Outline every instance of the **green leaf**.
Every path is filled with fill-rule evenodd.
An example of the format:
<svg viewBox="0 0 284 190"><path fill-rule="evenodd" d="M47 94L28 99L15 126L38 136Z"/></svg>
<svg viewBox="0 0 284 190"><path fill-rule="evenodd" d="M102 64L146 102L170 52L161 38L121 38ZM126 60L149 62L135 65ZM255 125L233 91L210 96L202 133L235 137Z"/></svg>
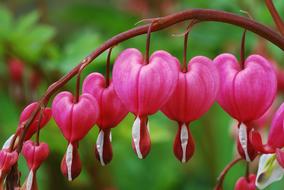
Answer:
<svg viewBox="0 0 284 190"><path fill-rule="evenodd" d="M8 9L4 8L5 7L0 6L0 41L7 38L8 35L10 30L11 30L12 22L12 16Z"/></svg>

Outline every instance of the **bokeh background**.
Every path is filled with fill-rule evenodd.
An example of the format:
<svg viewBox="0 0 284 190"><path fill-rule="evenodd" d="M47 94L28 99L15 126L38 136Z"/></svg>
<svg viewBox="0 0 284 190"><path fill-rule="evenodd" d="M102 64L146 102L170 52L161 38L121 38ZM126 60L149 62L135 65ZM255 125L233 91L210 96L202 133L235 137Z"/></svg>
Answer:
<svg viewBox="0 0 284 190"><path fill-rule="evenodd" d="M272 19L262 0L257 0L163 0L67 0L1 0L0 5L0 140L1 144L14 132L18 124L19 115L24 106L31 102L39 99L47 87L69 71L85 57L106 40L114 35L133 27L136 22L144 18L163 16L175 12L192 8L210 8L229 11L241 15L240 10L248 11L253 18L258 21L274 27ZM234 121L216 104L199 120L194 122L190 125L196 144L196 151L194 157L186 164L182 164L174 158L172 144L177 128L175 123L168 120L161 112L150 117L152 148L150 155L144 160L138 160L131 147L131 128L134 118L130 113L116 129L112 129L114 157L112 163L102 168L94 156L94 145L99 130L95 126L80 144L80 152L83 168L81 175L74 182L68 182L62 175L60 171L60 163L67 146L67 144L53 120L41 131L41 140L49 144L51 151L51 155L38 171L38 181L41 190L59 189L138 190L188 190L210 190L214 187L217 177L221 171L235 156L235 147L232 126ZM232 52L239 58L239 50L242 32L241 28L224 24L211 22L196 25L189 36L188 58L201 54L212 58L223 52ZM153 33L151 40L151 51L158 49L167 50L182 61L183 38L172 35L185 32L187 23L182 23L161 31ZM248 31L246 46L246 54L261 53L278 64L279 70L283 61L283 51ZM236 180L245 173L245 163L240 161L228 174L224 184L224 190L232 190ZM115 47L112 57L112 62L121 50L128 47L134 47L144 51L145 47L145 34L122 43ZM106 54L98 58L84 71L84 75L96 71L105 73ZM25 162L21 156L19 167L22 172L22 182L27 175L28 170ZM284 18L284 1L274 1L280 13ZM273 190L283 189L284 180L271 185L268 189ZM63 89L74 91L76 81L72 80ZM268 131L269 122L264 125L264 131ZM255 172L257 167L252 167L250 171ZM281 100L281 90L279 96Z"/></svg>

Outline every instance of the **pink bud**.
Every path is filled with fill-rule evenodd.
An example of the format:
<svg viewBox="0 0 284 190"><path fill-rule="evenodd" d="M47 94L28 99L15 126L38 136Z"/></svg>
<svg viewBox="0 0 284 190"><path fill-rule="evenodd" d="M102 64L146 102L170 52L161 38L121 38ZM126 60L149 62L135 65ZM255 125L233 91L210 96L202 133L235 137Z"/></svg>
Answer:
<svg viewBox="0 0 284 190"><path fill-rule="evenodd" d="M165 115L171 119L177 121L179 124L179 129L175 139L174 152L176 156L179 160L183 162L187 161L193 155L194 147L194 143L187 125L191 122L198 119L206 112L207 112L212 105L217 95L219 87L219 75L217 70L211 60L202 56L198 56L191 59L188 65L188 71L184 73L180 69L178 82L174 92L165 105L161 109ZM187 144L187 147L183 150L186 150L185 154L182 156L182 151L181 134L185 137L184 141L184 145ZM181 133L183 131L186 133Z"/></svg>
<svg viewBox="0 0 284 190"><path fill-rule="evenodd" d="M97 102L95 98L94 98L89 94L82 94L79 99L79 100L76 104L75 99L70 92L65 91L58 94L54 99L52 105L52 114L54 119L64 136L68 141L68 142L73 143L78 141L82 139L95 124L99 115L99 107Z"/></svg>
<svg viewBox="0 0 284 190"><path fill-rule="evenodd" d="M220 74L221 80L220 91L217 97L217 101L225 111L240 122L246 123L250 121L255 120L262 116L271 105L275 97L277 88L277 84L276 75L272 65L264 58L258 55L252 55L248 57L245 61L243 70L237 60L233 55L229 54L222 54L214 59L214 63L215 63Z"/></svg>
<svg viewBox="0 0 284 190"><path fill-rule="evenodd" d="M49 154L49 149L47 144L45 143L41 143L38 145L33 142L30 140L28 141L26 141L23 146L22 153L26 160L29 168L30 170L29 174L23 186L26 187L23 189L27 190L31 190L38 189L37 184L36 176L36 172L37 170L44 160L46 160Z"/></svg>
<svg viewBox="0 0 284 190"><path fill-rule="evenodd" d="M78 144L76 143L72 144L69 144L66 152L62 160L61 165L61 171L64 176L68 178L69 181L71 181L75 179L80 173L82 168L79 154L78 149Z"/></svg>
<svg viewBox="0 0 284 190"><path fill-rule="evenodd" d="M237 182L235 186L234 190L256 190L255 179L256 181L256 176L254 174L250 174L249 179L244 178L246 177L241 177Z"/></svg>
<svg viewBox="0 0 284 190"><path fill-rule="evenodd" d="M34 103L29 104L22 112L20 116L19 127L18 125L18 130L23 130L23 126L22 124L28 120L30 118L37 107L38 106L38 102L32 102ZM28 131L25 137L25 141L26 140L30 139L33 134L37 131L38 126L40 117L40 113L39 112L36 116L36 117L29 127ZM42 128L47 124L51 117L51 109L49 108L45 108L43 112L42 118L40 124L40 128Z"/></svg>
<svg viewBox="0 0 284 190"><path fill-rule="evenodd" d="M26 141L23 146L22 153L26 160L30 170L37 170L44 160L46 160L49 154L49 148L47 144L45 143L40 143L39 145L35 145L37 144L30 140L28 141Z"/></svg>
<svg viewBox="0 0 284 190"><path fill-rule="evenodd" d="M129 111L136 115L137 122L136 129L138 130L133 130L134 134L137 138L132 137L134 143L137 148L136 152L140 152L141 147L148 149L141 152L143 152L148 153L150 149L150 144L144 145L140 143L140 136L148 138L147 132L144 128L148 125L144 122L147 120L147 116L155 113L163 106L172 94L177 84L179 66L176 60L168 53L164 51L157 51L150 56L149 64L146 64L141 53L136 49L131 48L123 51L116 60L113 70L113 82L114 88L118 96ZM143 154L139 156L144 158L148 154ZM145 132L143 135L139 135L141 130ZM145 142L149 143L150 139L145 140ZM141 117L144 117L143 121L141 121ZM140 123L142 127L140 128Z"/></svg>
<svg viewBox="0 0 284 190"><path fill-rule="evenodd" d="M16 151L10 152L6 149L2 149L0 152L0 181L4 180L4 178L10 170L13 165L17 162L18 158L18 153Z"/></svg>
<svg viewBox="0 0 284 190"><path fill-rule="evenodd" d="M24 67L24 63L20 60L16 58L10 58L8 61L8 69L11 79L15 82L21 83L23 81Z"/></svg>

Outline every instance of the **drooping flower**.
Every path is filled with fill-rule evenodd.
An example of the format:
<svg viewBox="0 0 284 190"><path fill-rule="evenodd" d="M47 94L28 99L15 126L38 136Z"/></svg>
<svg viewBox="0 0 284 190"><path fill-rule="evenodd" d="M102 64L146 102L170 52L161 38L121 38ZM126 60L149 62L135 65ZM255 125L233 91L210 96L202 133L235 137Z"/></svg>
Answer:
<svg viewBox="0 0 284 190"><path fill-rule="evenodd" d="M172 94L177 84L179 66L174 57L164 51L157 51L151 55L148 65L144 60L142 54L136 49L131 48L123 51L116 60L113 69L113 82L114 88L118 96L124 104L128 111L133 113L136 117L132 130L132 144L136 153L140 159L144 158L149 153L151 144L148 128L149 125L148 120L148 116L157 112L166 102Z"/></svg>
<svg viewBox="0 0 284 190"><path fill-rule="evenodd" d="M127 110L117 95L114 89L112 81L108 85L103 75L99 73L92 73L88 75L84 81L82 89L83 93L88 93L94 96L98 102L99 107L100 109L100 113L98 118L97 123L100 129L95 149L96 155L98 160L104 165L110 162L112 158L111 134L111 129L117 126L122 119L126 116L128 112Z"/></svg>
<svg viewBox="0 0 284 190"><path fill-rule="evenodd" d="M256 190L255 179L256 181L256 176L254 174L250 174L248 178L248 179L245 177L243 177L239 178L237 182L236 183L234 190Z"/></svg>
<svg viewBox="0 0 284 190"><path fill-rule="evenodd" d="M99 115L99 107L97 102L95 98L89 94L82 94L79 98L77 103L74 97L70 92L60 92L54 99L52 105L52 114L54 119L61 131L63 135L68 142L68 147L65 155L63 159L66 163L67 169L67 174L68 180L73 180L75 175L72 172L74 161L74 155L78 155L77 153L78 143L88 132L95 124ZM80 161L79 156L75 157ZM62 170L63 173L66 172Z"/></svg>
<svg viewBox="0 0 284 190"><path fill-rule="evenodd" d="M244 63L243 68L242 67L234 56L230 54L221 54L214 59L214 61L220 74L221 80L220 87L220 91L217 97L217 100L221 107L234 118L239 121L239 139L241 147L245 153L243 158L249 161L253 160L256 154L249 154L248 149L251 145L248 138L251 128L250 122L259 118L264 114L271 105L276 94L277 86L277 81L275 72L273 67L266 59L259 55L252 55L247 58ZM245 125L241 125L242 122Z"/></svg>
<svg viewBox="0 0 284 190"><path fill-rule="evenodd" d="M23 130L23 126L22 124L28 120L32 115L38 105L38 102L33 102L24 109L21 114L19 123L18 130ZM31 138L31 137L37 130L40 118L40 114L39 112L36 116L35 120L33 121L29 127L29 128L25 137L25 140L27 140ZM50 108L44 108L43 112L42 113L42 117L40 123L40 128L44 127L47 124L51 117L52 113Z"/></svg>
<svg viewBox="0 0 284 190"><path fill-rule="evenodd" d="M188 126L191 122L200 118L203 114L209 110L215 100L219 87L219 75L217 70L211 60L207 58L202 56L192 58L188 65L188 72L183 72L180 68L178 83L173 94L167 102L161 109L164 114L171 119L177 121L179 125L179 128L175 139L174 148L174 152L176 157L182 162L188 161L194 152L194 143Z"/></svg>
<svg viewBox="0 0 284 190"><path fill-rule="evenodd" d="M30 170L30 171L26 180L22 188L20 189L29 190L36 190L38 189L37 185L36 174L37 170L40 166L44 160L46 160L49 154L49 148L47 144L45 143L39 143L38 145L30 140L28 141L26 141L23 146L22 153L25 158L27 163Z"/></svg>
<svg viewBox="0 0 284 190"><path fill-rule="evenodd" d="M2 188L3 184L4 181L6 176L9 172L12 166L17 162L18 158L18 153L15 151L10 152L8 149L3 149L1 150L0 151L0 189Z"/></svg>
<svg viewBox="0 0 284 190"><path fill-rule="evenodd" d="M284 114L284 103L282 103L276 112L273 118L268 137L267 143L263 144L261 136L259 132L253 129L250 135L250 140L255 149L260 153L263 154L260 158L256 180L256 184L259 189L263 189L272 183L279 180L283 177L284 173L284 164L283 162L284 154L281 150L284 146L284 132L283 128Z"/></svg>

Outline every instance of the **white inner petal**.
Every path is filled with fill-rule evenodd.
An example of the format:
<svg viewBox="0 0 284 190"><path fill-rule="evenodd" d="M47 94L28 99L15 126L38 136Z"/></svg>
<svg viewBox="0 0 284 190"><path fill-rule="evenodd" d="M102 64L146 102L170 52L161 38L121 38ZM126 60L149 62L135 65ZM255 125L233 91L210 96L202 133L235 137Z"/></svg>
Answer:
<svg viewBox="0 0 284 190"><path fill-rule="evenodd" d="M73 152L73 145L71 144L69 144L66 152L66 162L67 168L68 180L71 181L72 181L72 168Z"/></svg>
<svg viewBox="0 0 284 190"><path fill-rule="evenodd" d="M105 166L105 164L103 158L103 154L104 138L104 134L103 130L100 130L97 140L96 145L97 151L99 155L101 165L104 166Z"/></svg>
<svg viewBox="0 0 284 190"><path fill-rule="evenodd" d="M142 152L141 154L140 147L140 124L141 122L139 117L137 117L134 122L132 129L132 137L134 144L137 155L139 159L143 159Z"/></svg>
<svg viewBox="0 0 284 190"><path fill-rule="evenodd" d="M263 189L270 185L271 184L276 181L278 181L282 178L284 174L284 170L278 163L275 154L263 154L260 158L259 163L256 180L256 185L259 189Z"/></svg>
<svg viewBox="0 0 284 190"><path fill-rule="evenodd" d="M111 143L112 141L112 132L110 130L109 137Z"/></svg>
<svg viewBox="0 0 284 190"><path fill-rule="evenodd" d="M16 134L12 134L5 142L2 148L3 149L8 149L10 147L12 140L15 135Z"/></svg>
<svg viewBox="0 0 284 190"><path fill-rule="evenodd" d="M27 179L26 190L31 190L32 188L33 181L34 175L34 174L32 170L29 172L29 174Z"/></svg>
<svg viewBox="0 0 284 190"><path fill-rule="evenodd" d="M186 161L186 151L188 143L189 136L187 127L184 123L181 128L180 138L181 142L182 152L182 163L185 163Z"/></svg>
<svg viewBox="0 0 284 190"><path fill-rule="evenodd" d="M239 128L239 140L242 148L244 152L246 161L251 162L251 160L248 153L248 142L247 133L246 126L243 124L241 124Z"/></svg>

